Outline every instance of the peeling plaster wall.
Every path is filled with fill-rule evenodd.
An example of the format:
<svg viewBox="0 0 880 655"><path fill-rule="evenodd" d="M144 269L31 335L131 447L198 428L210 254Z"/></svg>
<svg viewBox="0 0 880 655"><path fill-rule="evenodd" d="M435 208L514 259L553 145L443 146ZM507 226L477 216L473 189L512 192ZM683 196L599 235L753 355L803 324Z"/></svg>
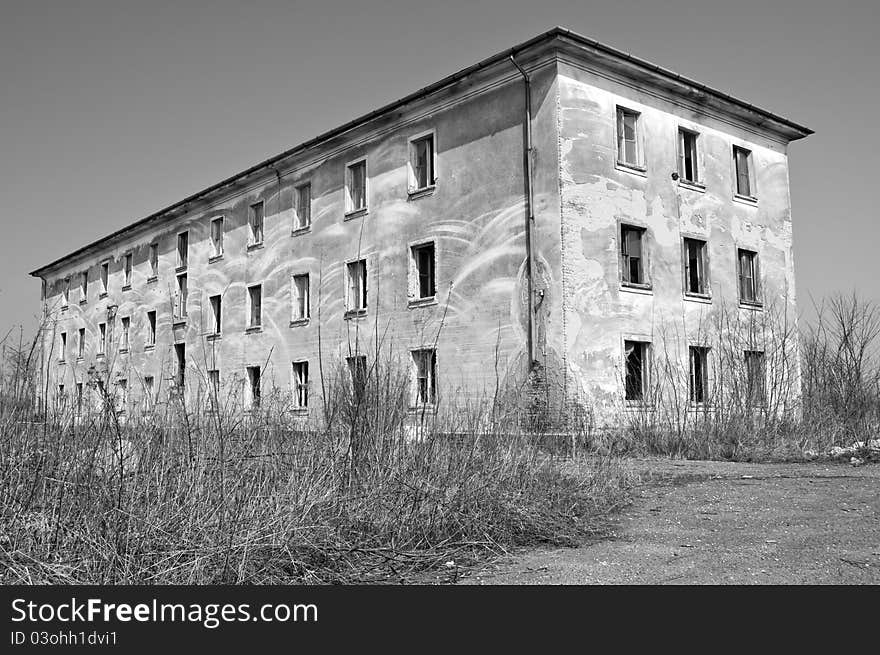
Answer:
<svg viewBox="0 0 880 655"><path fill-rule="evenodd" d="M630 336L652 341L654 354L669 353L687 380L687 345L715 345L725 337L713 329L722 306L746 323L754 310L739 308L737 284L736 247L758 250L765 312L778 311L791 322L796 316L791 220L786 146L710 115L693 111L675 102L566 62L559 62L559 171L561 192L565 341L568 374L601 417L615 417L623 407L623 339ZM647 227L651 292L626 291L621 285L618 235L621 221ZM681 239L686 235L708 240L711 302L685 299ZM616 105L639 111L645 174L617 166ZM700 169L705 191L695 190L671 179L678 166L678 127L699 131ZM758 201L754 206L734 199L733 144L752 150Z"/></svg>
<svg viewBox="0 0 880 655"><path fill-rule="evenodd" d="M85 381L90 367L128 381L130 407L139 406L144 376L154 376L158 399L165 399L176 368L173 343L185 343L187 354L187 396L192 403L205 391L205 371L219 368L224 392L242 398L247 366L266 366L262 393L291 391L291 361L309 360L311 414L320 412L319 324L324 376L329 381L352 351L373 353L378 333L383 348L409 365L409 350L437 343L438 379L441 397L464 391L473 398L493 391L497 377L526 375L525 219L523 164L523 84L512 65L506 63L492 74L501 81L461 83L434 102L376 119L368 126L336 138L280 167L281 180L272 172L210 203L155 227L142 229L102 252L58 270L49 280L46 303L49 320L45 349L50 372L49 389L73 393L75 383ZM541 224L547 215L546 251L539 249L540 270L548 290L559 283L559 206L556 167L556 76L551 59L532 73L535 155L539 170L534 193ZM436 129L437 181L435 192L416 199L408 198L408 137ZM409 308L410 244L431 239L436 241L437 304ZM364 318L344 319L345 262L359 258L368 260L368 312ZM367 156L368 214L346 220L343 200L346 163ZM172 326L177 233L189 230L188 317L185 326ZM291 275L301 273L311 275L311 318L307 325L291 326ZM312 224L308 233L292 234L295 187L308 180L312 190ZM547 294L542 314L541 350L562 342L551 313L561 307L561 293ZM246 287L263 284L263 324L260 333L246 333ZM261 199L265 203L264 247L247 251L248 207ZM97 356L98 327L111 305L119 306L105 357ZM225 220L224 256L211 264L210 221L219 215ZM212 324L209 295L223 295L222 339L206 340ZM145 349L147 310L158 311L156 348ZM148 249L152 242L160 243L158 282L149 282ZM130 352L119 353L119 327L123 316L131 317ZM98 298L100 261L111 261L108 298ZM131 250L134 256L131 290L122 291L123 255ZM87 328L87 347L83 360L75 360L79 327ZM58 364L58 333L68 332L67 362ZM79 274L90 270L87 302L80 304ZM70 306L61 311L61 287L70 276Z"/></svg>

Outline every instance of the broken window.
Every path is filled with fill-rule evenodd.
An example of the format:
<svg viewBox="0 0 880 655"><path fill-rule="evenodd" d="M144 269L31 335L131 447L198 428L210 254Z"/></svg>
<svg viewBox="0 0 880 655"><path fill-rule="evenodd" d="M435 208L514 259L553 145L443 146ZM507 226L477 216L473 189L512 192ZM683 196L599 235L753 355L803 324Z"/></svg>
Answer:
<svg viewBox="0 0 880 655"><path fill-rule="evenodd" d="M625 399L629 401L643 401L646 397L648 386L648 362L649 342L626 340L624 344L625 364Z"/></svg>
<svg viewBox="0 0 880 655"><path fill-rule="evenodd" d="M708 367L709 347L703 347L691 346L689 349L689 396L692 403L702 404L707 402L708 394Z"/></svg>
<svg viewBox="0 0 880 655"><path fill-rule="evenodd" d="M311 183L306 183L296 187L295 218L294 229L303 229L309 226L311 222Z"/></svg>
<svg viewBox="0 0 880 655"><path fill-rule="evenodd" d="M414 406L435 404L436 398L436 349L420 349L412 352L415 384L413 402Z"/></svg>
<svg viewBox="0 0 880 655"><path fill-rule="evenodd" d="M367 287L366 260L362 259L354 262L348 263L346 267L347 275L347 286L346 307L348 312L354 312L365 311L367 306Z"/></svg>
<svg viewBox="0 0 880 655"><path fill-rule="evenodd" d="M109 262L102 262L100 270L101 295L106 296L108 292L109 282Z"/></svg>
<svg viewBox="0 0 880 655"><path fill-rule="evenodd" d="M102 356L105 352L106 346L106 342L107 328L106 323L99 323L99 349L98 354Z"/></svg>
<svg viewBox="0 0 880 655"><path fill-rule="evenodd" d="M361 161L348 165L346 169L346 214L361 211L367 209L366 182L366 160Z"/></svg>
<svg viewBox="0 0 880 655"><path fill-rule="evenodd" d="M363 398L366 389L367 377L367 367L366 356L362 355L346 357L346 361L348 366L352 384L353 396L358 401Z"/></svg>
<svg viewBox="0 0 880 655"><path fill-rule="evenodd" d="M683 128L679 128L679 173L682 180L695 183L699 182L698 159L697 145L698 141L698 133Z"/></svg>
<svg viewBox="0 0 880 655"><path fill-rule="evenodd" d="M122 332L120 340L120 352L127 352L129 349L129 339L130 321L130 317L122 317L121 322Z"/></svg>
<svg viewBox="0 0 880 655"><path fill-rule="evenodd" d="M218 257L222 256L223 252L224 224L224 217L217 217L212 220L211 225L211 239L213 252L212 257Z"/></svg>
<svg viewBox="0 0 880 655"><path fill-rule="evenodd" d="M301 274L292 276L292 320L295 321L308 319L310 315L309 303L310 281L308 274Z"/></svg>
<svg viewBox="0 0 880 655"><path fill-rule="evenodd" d="M760 305L759 286L758 253L747 249L738 249L737 254L740 302L748 304L755 305Z"/></svg>
<svg viewBox="0 0 880 655"><path fill-rule="evenodd" d="M250 205L249 210L249 246L255 246L263 243L264 213L264 203L260 201Z"/></svg>
<svg viewBox="0 0 880 655"><path fill-rule="evenodd" d="M248 383L250 404L252 408L257 408L260 406L261 398L261 370L259 366L251 366L247 368Z"/></svg>
<svg viewBox="0 0 880 655"><path fill-rule="evenodd" d="M211 335L217 335L221 334L222 316L222 299L220 295L214 295L209 298L211 309L212 321L213 322Z"/></svg>
<svg viewBox="0 0 880 655"><path fill-rule="evenodd" d="M248 322L248 328L256 328L261 326L261 320L262 316L261 307L262 288L260 284L248 287L249 324Z"/></svg>
<svg viewBox="0 0 880 655"><path fill-rule="evenodd" d="M79 328L78 333L78 347L77 358L81 360L84 358L85 350L86 332L85 328Z"/></svg>
<svg viewBox="0 0 880 655"><path fill-rule="evenodd" d="M638 139L638 129L639 113L622 107L617 107L617 114L618 162L625 164L638 167L641 165Z"/></svg>
<svg viewBox="0 0 880 655"><path fill-rule="evenodd" d="M748 402L752 405L763 405L765 401L765 365L764 352L746 350L744 353L746 372L746 389Z"/></svg>
<svg viewBox="0 0 880 655"><path fill-rule="evenodd" d="M753 197L753 192L751 178L751 151L737 146L733 146L733 150L736 181L736 191L737 195L748 197Z"/></svg>
<svg viewBox="0 0 880 655"><path fill-rule="evenodd" d="M435 183L434 166L434 134L429 134L410 140L410 193L432 187Z"/></svg>
<svg viewBox="0 0 880 655"><path fill-rule="evenodd" d="M177 247L177 268L182 269L186 268L188 264L188 232L183 232L178 234Z"/></svg>
<svg viewBox="0 0 880 655"><path fill-rule="evenodd" d="M132 283L132 269L133 257L132 253L127 253L124 257L124 263L123 267L124 273L124 287L129 288Z"/></svg>
<svg viewBox="0 0 880 655"><path fill-rule="evenodd" d="M435 247L433 242L412 247L412 259L415 271L416 281L416 299L426 299L433 298L435 294Z"/></svg>
<svg viewBox="0 0 880 655"><path fill-rule="evenodd" d="M299 409L308 408L308 361L292 362L293 394L293 406Z"/></svg>
<svg viewBox="0 0 880 655"><path fill-rule="evenodd" d="M621 264L622 280L625 284L646 286L644 242L645 228L635 227L627 225L621 225Z"/></svg>
<svg viewBox="0 0 880 655"><path fill-rule="evenodd" d="M187 273L181 273L176 276L177 284L177 291L175 313L176 320L183 321L187 316L188 282Z"/></svg>
<svg viewBox="0 0 880 655"><path fill-rule="evenodd" d="M158 275L159 247L159 243L152 243L149 247L150 279L156 279Z"/></svg>
<svg viewBox="0 0 880 655"><path fill-rule="evenodd" d="M709 294L708 280L707 243L703 240L691 238L683 238L685 277L685 293L689 294L705 296Z"/></svg>
<svg viewBox="0 0 880 655"><path fill-rule="evenodd" d="M185 386L186 370L186 349L184 343L178 343L174 345L177 366L177 370L175 378L175 382L179 390L182 392Z"/></svg>
<svg viewBox="0 0 880 655"><path fill-rule="evenodd" d="M64 362L66 358L67 338L67 332L60 332L60 344L59 361Z"/></svg>
<svg viewBox="0 0 880 655"><path fill-rule="evenodd" d="M147 319L148 329L146 346L151 347L155 345L156 341L156 310L147 311Z"/></svg>

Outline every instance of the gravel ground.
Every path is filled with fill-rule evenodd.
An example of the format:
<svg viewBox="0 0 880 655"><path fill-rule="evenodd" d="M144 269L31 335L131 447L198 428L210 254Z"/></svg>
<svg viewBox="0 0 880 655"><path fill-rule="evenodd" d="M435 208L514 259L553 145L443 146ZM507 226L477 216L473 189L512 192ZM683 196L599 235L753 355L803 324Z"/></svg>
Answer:
<svg viewBox="0 0 880 655"><path fill-rule="evenodd" d="M654 460L630 460L640 479L633 504L614 518L607 537L575 548L533 550L470 573L461 583L470 584L880 584L880 465L854 466L835 463L752 464L721 462Z"/></svg>

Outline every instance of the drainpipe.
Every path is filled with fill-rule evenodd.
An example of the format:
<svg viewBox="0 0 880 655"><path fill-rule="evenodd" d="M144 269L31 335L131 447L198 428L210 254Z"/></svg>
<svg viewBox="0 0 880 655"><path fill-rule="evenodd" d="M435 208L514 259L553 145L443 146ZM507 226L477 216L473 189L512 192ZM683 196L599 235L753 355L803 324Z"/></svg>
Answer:
<svg viewBox="0 0 880 655"><path fill-rule="evenodd" d="M535 268L533 255L534 251L533 239L534 213L532 158L533 152L532 140L531 95L530 81L528 75L511 54L509 59L523 77L525 102L524 107L524 183L526 206L526 222L525 226L527 271L527 298L528 316L527 345L529 357L529 373L533 370L537 361L535 345L535 309L534 288Z"/></svg>

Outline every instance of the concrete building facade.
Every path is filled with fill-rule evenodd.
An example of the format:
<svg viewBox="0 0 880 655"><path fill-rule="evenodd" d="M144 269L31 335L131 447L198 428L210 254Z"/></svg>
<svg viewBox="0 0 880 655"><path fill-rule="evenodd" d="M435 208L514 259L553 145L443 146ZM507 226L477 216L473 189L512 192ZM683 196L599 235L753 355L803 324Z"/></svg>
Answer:
<svg viewBox="0 0 880 655"><path fill-rule="evenodd" d="M659 351L689 380L687 393L694 404L708 403L719 326L770 314L792 321L796 312L787 144L812 132L793 122L560 27L248 169L32 272L44 280L45 336L43 344L47 389L78 404L99 385L111 385L125 411L164 401L173 392L196 404L214 387L238 407L247 407L269 392L288 395L294 416L320 412L322 382L341 373L357 381L378 347L395 355L411 373L411 406L428 410L451 398L490 396L500 382L523 381L536 371L565 397L578 396L603 416L648 403ZM741 350L747 369L765 374L761 344Z"/></svg>

